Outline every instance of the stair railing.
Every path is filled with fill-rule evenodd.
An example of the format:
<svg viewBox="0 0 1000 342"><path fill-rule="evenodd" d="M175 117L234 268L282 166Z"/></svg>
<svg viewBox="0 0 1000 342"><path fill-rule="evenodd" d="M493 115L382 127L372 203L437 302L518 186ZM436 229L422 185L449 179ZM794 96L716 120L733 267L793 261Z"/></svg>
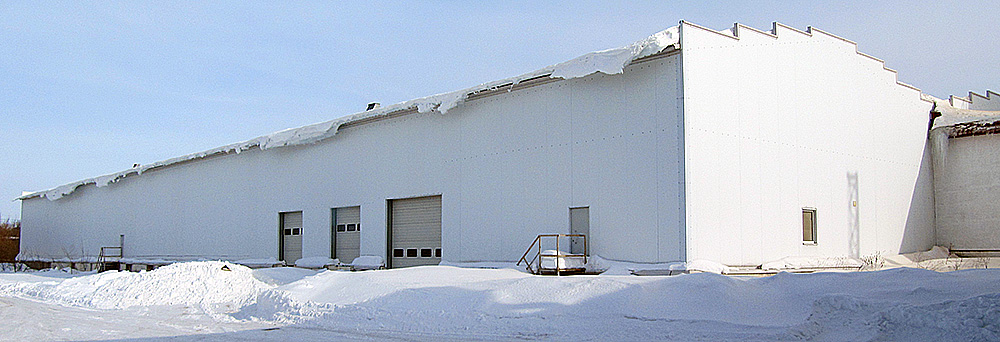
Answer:
<svg viewBox="0 0 1000 342"><path fill-rule="evenodd" d="M113 262L120 263L123 256L122 251L122 247L118 246L119 247L101 247L100 252L99 259L98 257L99 272L103 272L109 269L109 264ZM113 261L109 261L110 258L118 258ZM117 253L113 252L117 249Z"/></svg>
<svg viewBox="0 0 1000 342"><path fill-rule="evenodd" d="M533 274L540 274L545 271L549 271L549 268L543 268L542 259L552 257L555 261L555 267L550 271L554 271L557 276L566 271L571 269L564 267L566 265L565 258L571 258L582 257L585 265L588 261L589 251L589 245L587 242L586 235L582 234L539 234L533 241L519 260L517 264L525 263L526 270ZM582 238L584 247L583 254L575 254L563 253L560 247L560 240L565 237L569 238L571 242L575 238ZM556 254L552 256L546 255L542 255L542 246L543 238L551 238L555 239ZM537 252L528 260L527 256L534 250Z"/></svg>

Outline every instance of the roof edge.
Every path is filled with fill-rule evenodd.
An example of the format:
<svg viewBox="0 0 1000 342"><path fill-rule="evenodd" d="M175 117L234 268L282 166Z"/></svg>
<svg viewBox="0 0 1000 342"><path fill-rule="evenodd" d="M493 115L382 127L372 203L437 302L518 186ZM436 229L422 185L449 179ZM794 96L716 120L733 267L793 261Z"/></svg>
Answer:
<svg viewBox="0 0 1000 342"><path fill-rule="evenodd" d="M43 197L54 201L73 193L78 187L91 184L102 188L127 177L140 175L144 172L180 163L223 154L238 153L256 147L262 150L281 147L312 144L334 137L342 126L360 123L401 112L415 110L420 113L433 112L444 114L465 102L471 95L541 78L568 79L583 77L596 73L619 74L634 61L658 54L671 48L678 49L680 39L679 26L673 26L627 46L588 53L567 61L513 77L481 84L452 92L438 94L398 103L369 111L352 114L328 121L287 129L248 140L145 165L139 165L127 170L85 179L45 190L28 193L18 197L14 201Z"/></svg>

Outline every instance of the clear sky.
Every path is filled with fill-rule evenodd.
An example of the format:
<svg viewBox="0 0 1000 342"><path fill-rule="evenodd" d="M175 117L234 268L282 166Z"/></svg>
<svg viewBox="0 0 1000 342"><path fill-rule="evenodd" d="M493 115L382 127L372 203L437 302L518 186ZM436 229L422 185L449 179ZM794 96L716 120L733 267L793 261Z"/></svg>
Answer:
<svg viewBox="0 0 1000 342"><path fill-rule="evenodd" d="M852 2L758 1L748 4L692 1L600 2L473 1L405 2L72 2L4 1L0 3L0 213L0 218L19 217L19 202L10 202L24 190L43 190L66 183L243 140L287 128L323 121L363 110L368 102L394 103L458 89L527 72L590 52L629 44L684 20L721 30L737 22L768 30L773 20L802 29L813 26L857 42L861 51L883 59L899 73L899 79L937 97L1000 89L999 2L949 1L866 1Z"/></svg>

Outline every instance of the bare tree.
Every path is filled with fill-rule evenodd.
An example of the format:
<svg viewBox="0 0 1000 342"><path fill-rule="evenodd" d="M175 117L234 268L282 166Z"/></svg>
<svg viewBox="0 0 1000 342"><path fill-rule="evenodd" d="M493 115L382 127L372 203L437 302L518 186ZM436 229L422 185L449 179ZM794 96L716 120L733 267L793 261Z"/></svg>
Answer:
<svg viewBox="0 0 1000 342"><path fill-rule="evenodd" d="M13 262L19 252L20 225L20 221L7 219L1 222L0 223L0 262Z"/></svg>
<svg viewBox="0 0 1000 342"><path fill-rule="evenodd" d="M19 265L15 259L19 253L20 221L8 219L0 222L0 265L3 265L3 270L9 268L13 271L17 271L24 268L22 264L19 268Z"/></svg>

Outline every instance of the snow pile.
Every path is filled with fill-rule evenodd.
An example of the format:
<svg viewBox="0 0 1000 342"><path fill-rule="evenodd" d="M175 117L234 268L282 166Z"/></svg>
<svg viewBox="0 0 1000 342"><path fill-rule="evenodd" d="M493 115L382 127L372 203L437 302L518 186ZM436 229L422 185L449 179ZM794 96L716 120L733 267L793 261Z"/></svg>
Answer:
<svg viewBox="0 0 1000 342"><path fill-rule="evenodd" d="M946 301L941 303L915 306L911 305L901 305L882 312L875 318L873 323L880 327L878 338L882 340L912 340L916 339L931 340L1000 341L1000 294L995 293L961 300Z"/></svg>
<svg viewBox="0 0 1000 342"><path fill-rule="evenodd" d="M920 269L901 269L873 272L795 274L784 273L766 278L735 278L708 273L663 277L603 276L548 277L530 275L515 270L464 269L442 266L432 266L374 272L323 272L261 294L256 303L237 313L236 318L274 320L310 329L385 333L389 336L450 336L457 339L500 339L527 338L557 340L587 338L599 340L642 340L659 337L717 340L872 340L925 340L927 336L950 340L996 340L1000 294L1000 272L993 270L971 270L944 274Z"/></svg>
<svg viewBox="0 0 1000 342"><path fill-rule="evenodd" d="M191 262L168 265L149 272L132 273L112 271L57 281L0 283L0 295L24 297L67 305L106 309L119 309L138 306L177 305L197 305L235 309L253 302L259 292L270 287L254 278L250 268L223 262Z"/></svg>
<svg viewBox="0 0 1000 342"><path fill-rule="evenodd" d="M280 286L300 280L306 277L315 275L321 272L320 270L286 267L279 267L275 268L267 268L257 269L253 271L253 276L258 280L272 286Z"/></svg>
<svg viewBox="0 0 1000 342"><path fill-rule="evenodd" d="M902 304L898 305L868 301L851 296L842 295L826 296L815 301L809 319L797 329L804 338L814 340L851 341L873 340L886 341L931 341L935 340L950 341L993 341L1000 340L1000 294L995 293L958 300L951 300L933 304L919 305Z"/></svg>
<svg viewBox="0 0 1000 342"><path fill-rule="evenodd" d="M293 299L287 292L275 291L264 291L259 293L252 303L231 314L233 318L252 321L273 321L279 323L293 324L311 318L315 318L334 311L336 307L328 304L322 304L309 301L301 301Z"/></svg>
<svg viewBox="0 0 1000 342"><path fill-rule="evenodd" d="M919 269L904 268L881 271L800 274L782 273L766 278L729 277L705 272L666 277L606 276L541 277L510 269L467 269L445 266L428 266L370 272L318 271L287 267L255 270L219 262L196 262L168 266L155 271L140 273L108 272L65 279L36 274L0 274L0 304L9 303L9 296L28 297L41 305L68 304L94 308L127 308L119 311L93 311L102 317L117 315L130 319L138 313L179 326L232 324L236 318L250 330L211 336L221 340L310 340L346 336L342 339L563 340L649 340L654 339L731 341L754 340L1000 340L1000 270L982 269L942 273ZM199 315L193 323L188 306L207 305L215 312L226 311L229 315ZM13 338L29 340L45 339L50 330L19 330ZM31 324L35 317L9 317L13 325ZM134 328L117 334L116 338L134 337L144 332ZM279 330L259 331L260 324L281 324ZM85 324L106 327L113 325L91 320ZM54 306L41 313L66 310ZM93 336L81 335L65 339L84 339ZM192 334L198 331L185 330L177 334Z"/></svg>
<svg viewBox="0 0 1000 342"><path fill-rule="evenodd" d="M667 275L684 273L686 269L684 262L650 263L642 263L628 262L605 259L599 256L591 256L588 260L587 267L587 271L593 273L599 273L603 275Z"/></svg>
<svg viewBox="0 0 1000 342"><path fill-rule="evenodd" d="M766 262L761 265L761 269L766 270L780 270L803 269L842 268L855 268L859 269L863 266L863 262L857 259L846 257L817 257L795 256L788 256L774 261Z"/></svg>
<svg viewBox="0 0 1000 342"><path fill-rule="evenodd" d="M552 250L543 250L539 256L541 268L546 269L556 269L557 267L561 269L586 269L585 258L580 256L570 256L570 254L562 251Z"/></svg>
<svg viewBox="0 0 1000 342"><path fill-rule="evenodd" d="M624 47L590 53L574 59L510 78L486 83L460 90L416 99L297 128L292 128L261 136L245 141L148 164L140 165L123 171L82 180L51 189L24 194L16 199L24 200L36 197L44 197L50 200L57 200L74 192L76 188L90 183L98 187L107 186L129 176L140 175L145 171L187 161L213 156L233 153L237 154L255 147L264 150L275 148L316 143L334 136L342 125L399 112L414 110L421 113L436 112L443 114L460 105L472 94L512 86L527 80L543 77L569 79L587 76L594 73L617 74L622 73L625 67L634 60L658 53L679 43L679 31L676 25L647 38Z"/></svg>
<svg viewBox="0 0 1000 342"><path fill-rule="evenodd" d="M273 267L280 266L285 263L274 258L263 258L261 259L243 259L235 261L233 263L245 266L252 268Z"/></svg>
<svg viewBox="0 0 1000 342"><path fill-rule="evenodd" d="M353 270L374 270L386 267L385 266L385 262L381 256L360 256L355 258L350 265Z"/></svg>
<svg viewBox="0 0 1000 342"><path fill-rule="evenodd" d="M688 271L693 271L713 273L720 274L725 273L729 271L729 267L723 264L713 261L701 259L697 259L685 263L684 268Z"/></svg>
<svg viewBox="0 0 1000 342"><path fill-rule="evenodd" d="M443 261L438 265L445 266L449 266L462 268L479 269L509 269L524 270L525 268L523 264L518 266L516 262L502 261L486 261L464 262L455 262Z"/></svg>
<svg viewBox="0 0 1000 342"><path fill-rule="evenodd" d="M48 268L40 270L33 270L22 264L0 264L0 273L14 273L20 276L27 277L26 279L22 278L21 281L39 282L44 281L50 281L54 278L69 278L96 273L96 271L80 271L69 267L55 268Z"/></svg>
<svg viewBox="0 0 1000 342"><path fill-rule="evenodd" d="M339 264L339 260L325 257L308 257L304 258L301 258L295 261L295 267L312 268L323 268L327 266L330 266Z"/></svg>

